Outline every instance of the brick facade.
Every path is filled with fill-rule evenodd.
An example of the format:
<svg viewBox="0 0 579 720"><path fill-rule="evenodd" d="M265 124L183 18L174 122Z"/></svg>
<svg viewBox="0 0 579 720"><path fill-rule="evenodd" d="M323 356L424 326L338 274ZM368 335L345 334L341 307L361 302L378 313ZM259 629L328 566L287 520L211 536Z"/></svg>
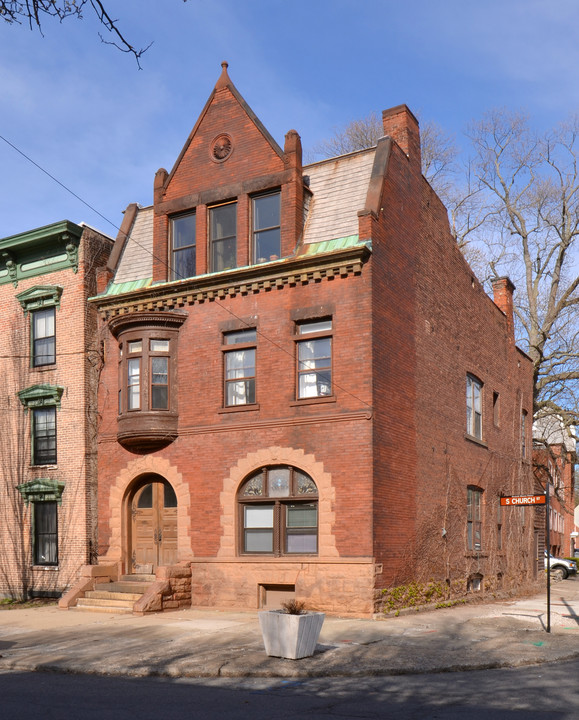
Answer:
<svg viewBox="0 0 579 720"><path fill-rule="evenodd" d="M97 315L87 300L96 290L96 268L106 262L113 241L92 230L64 222L0 241L5 267L0 267L0 312L3 328L2 374L3 378L0 489L0 597L26 597L32 595L58 595L76 580L80 566L96 558L96 438L97 432L96 391L102 355L97 341ZM63 389L56 411L56 463L44 464L34 462L31 444L33 410L51 399L43 396L45 386ZM50 295L56 287L60 293L55 312L55 361L34 368L31 357L31 316L42 303L51 303ZM43 559L35 546L34 505L44 501L57 501L57 558ZM22 403L17 393L39 387L41 397ZM49 488L60 483L61 494L58 502Z"/></svg>
<svg viewBox="0 0 579 720"><path fill-rule="evenodd" d="M172 171L156 172L154 207L131 210L132 224L118 237L108 288L92 302L99 308L105 361L99 384L99 562L115 562L130 573L137 555L135 496L144 483L162 482L175 492L177 510L176 561L191 566L191 596L193 605L245 609L267 605L286 592L307 600L310 607L342 614L368 615L381 606L382 590L414 580L441 582L448 597L478 588L511 590L537 577L538 523L533 515L500 514L498 497L533 490L530 457L522 457L521 412L532 413L532 370L529 358L515 347L508 301L513 288L506 282L496 285L497 306L485 293L450 236L445 209L421 174L418 123L405 105L384 113L385 136L374 149L301 168L300 136L290 130L283 151L267 133L228 78L226 66ZM244 481L261 468L292 468L311 477L317 489L317 545L315 553L247 552L239 493ZM178 403L175 433L153 432L155 412L126 411L128 344L142 324L144 338L159 313L181 313L184 318L171 352L175 368L167 390ZM301 322L331 319L331 391L298 398L296 354ZM227 407L224 396L225 333L255 328L255 401ZM252 197L271 190L280 191L280 257L261 264L252 255ZM211 207L236 201L236 266L215 272L211 265L208 237ZM197 242L195 275L171 281L171 219L194 210ZM467 375L481 388L479 437L466 433ZM467 514L468 488L478 493L480 519L471 522ZM147 257L148 225L153 226L149 273L138 271ZM134 427L130 440L119 432L121 421ZM167 416L157 411L159 427L169 426Z"/></svg>

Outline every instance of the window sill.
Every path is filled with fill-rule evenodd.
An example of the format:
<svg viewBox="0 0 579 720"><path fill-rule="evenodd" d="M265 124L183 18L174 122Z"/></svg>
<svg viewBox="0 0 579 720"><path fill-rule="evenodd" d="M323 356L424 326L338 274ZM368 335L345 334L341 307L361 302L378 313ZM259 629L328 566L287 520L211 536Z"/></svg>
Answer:
<svg viewBox="0 0 579 720"><path fill-rule="evenodd" d="M319 557L316 553L307 554L305 553L301 553L278 555L270 553L240 553L238 557L240 558L269 559L273 561L294 561L303 558L309 559Z"/></svg>
<svg viewBox="0 0 579 720"><path fill-rule="evenodd" d="M32 565L31 568L33 571L52 572L59 571L59 568L60 569L58 565Z"/></svg>
<svg viewBox="0 0 579 720"><path fill-rule="evenodd" d="M252 404L230 406L217 410L218 414L225 414L238 412L251 411L256 411L260 410L260 406L257 402Z"/></svg>
<svg viewBox="0 0 579 720"><path fill-rule="evenodd" d="M488 449L488 444L481 439L478 438L467 433L465 433L465 439L471 442L480 446Z"/></svg>
<svg viewBox="0 0 579 720"><path fill-rule="evenodd" d="M55 471L58 467L57 464L31 464L33 465L29 465L30 469L41 469L45 470L46 469L55 469Z"/></svg>
<svg viewBox="0 0 579 720"><path fill-rule="evenodd" d="M305 398L296 400L289 403L290 407L295 407L304 405L308 405L326 403L336 403L336 396L318 396L320 397Z"/></svg>

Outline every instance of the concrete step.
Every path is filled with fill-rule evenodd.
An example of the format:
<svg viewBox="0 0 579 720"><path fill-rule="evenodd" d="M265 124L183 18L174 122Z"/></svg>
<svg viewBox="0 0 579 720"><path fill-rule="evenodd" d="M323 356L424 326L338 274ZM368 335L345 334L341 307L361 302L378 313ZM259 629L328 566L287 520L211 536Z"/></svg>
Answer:
<svg viewBox="0 0 579 720"><path fill-rule="evenodd" d="M142 597L142 593L129 593L99 590L85 592L85 598L105 599L118 600L123 600L135 602Z"/></svg>
<svg viewBox="0 0 579 720"><path fill-rule="evenodd" d="M82 606L90 606L94 608L104 607L119 608L125 608L132 611L134 601L131 599L96 598L87 597L77 599L77 607Z"/></svg>
<svg viewBox="0 0 579 720"><path fill-rule="evenodd" d="M122 575L119 581L126 582L152 582L156 580L155 574L129 574L127 575Z"/></svg>
<svg viewBox="0 0 579 720"><path fill-rule="evenodd" d="M114 614L132 614L132 608L119 607L103 606L98 606L76 604L78 605L70 609L79 612L94 612ZM78 602L79 604L81 599L80 598Z"/></svg>
<svg viewBox="0 0 579 720"><path fill-rule="evenodd" d="M116 581L118 582L100 583L95 585L95 590L100 592L105 591L103 592L134 593L144 594L151 584L149 582L127 581Z"/></svg>

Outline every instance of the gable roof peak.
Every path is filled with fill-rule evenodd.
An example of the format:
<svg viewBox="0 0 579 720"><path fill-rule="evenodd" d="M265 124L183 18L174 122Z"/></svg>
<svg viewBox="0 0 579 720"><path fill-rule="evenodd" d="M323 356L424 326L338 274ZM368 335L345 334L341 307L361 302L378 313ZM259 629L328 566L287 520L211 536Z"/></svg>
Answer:
<svg viewBox="0 0 579 720"><path fill-rule="evenodd" d="M216 90L223 88L231 84L231 80L230 79L227 70L228 66L228 62L224 61L221 64L222 70L221 74L215 86Z"/></svg>

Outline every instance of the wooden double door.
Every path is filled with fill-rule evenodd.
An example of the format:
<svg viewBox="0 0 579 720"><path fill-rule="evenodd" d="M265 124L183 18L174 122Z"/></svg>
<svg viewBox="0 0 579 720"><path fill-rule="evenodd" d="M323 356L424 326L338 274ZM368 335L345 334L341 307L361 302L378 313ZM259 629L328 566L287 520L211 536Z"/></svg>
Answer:
<svg viewBox="0 0 579 720"><path fill-rule="evenodd" d="M137 572L144 566L152 566L153 573L157 566L177 563L177 499L174 491L170 484L161 478L154 476L136 491L131 502L131 559L133 572Z"/></svg>

